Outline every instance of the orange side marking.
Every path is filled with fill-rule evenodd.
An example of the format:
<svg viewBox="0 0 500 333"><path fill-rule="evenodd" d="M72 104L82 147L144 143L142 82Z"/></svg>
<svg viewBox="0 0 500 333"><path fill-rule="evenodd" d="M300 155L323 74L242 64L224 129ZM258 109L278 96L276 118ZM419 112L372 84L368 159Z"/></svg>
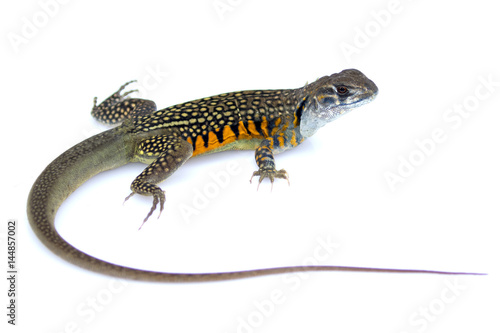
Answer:
<svg viewBox="0 0 500 333"><path fill-rule="evenodd" d="M274 140L271 136L270 138L268 138L269 143L269 147L271 150L274 149Z"/></svg>
<svg viewBox="0 0 500 333"><path fill-rule="evenodd" d="M292 131L292 136L290 141L291 145L295 147L296 145L297 147L298 143L296 139L296 135L295 131Z"/></svg>
<svg viewBox="0 0 500 333"><path fill-rule="evenodd" d="M206 148L202 137L200 134L196 139L195 147L193 152L193 156L199 155L220 147L235 141L238 139L246 139L250 138L243 124L240 121L239 125L240 136L237 138L235 134L231 129L230 126L225 126L218 131L223 131L223 139L222 143L218 141L216 133L212 131L208 133L208 140ZM191 143L193 142L190 137L186 140Z"/></svg>
<svg viewBox="0 0 500 333"><path fill-rule="evenodd" d="M249 134L251 137L255 137L260 136L260 135L257 130L253 121L248 121L248 130Z"/></svg>
<svg viewBox="0 0 500 333"><path fill-rule="evenodd" d="M282 134L278 136L278 140L279 146L280 148L284 148L285 147L285 143L284 139L283 134Z"/></svg>
<svg viewBox="0 0 500 333"><path fill-rule="evenodd" d="M240 121L238 125L239 133L239 138L237 139L250 139L252 138L250 134L248 132L242 121Z"/></svg>
<svg viewBox="0 0 500 333"><path fill-rule="evenodd" d="M268 131L269 127L267 119L264 115L262 118L261 125L261 129L264 134L264 137L269 137L269 133Z"/></svg>
<svg viewBox="0 0 500 333"><path fill-rule="evenodd" d="M281 118L277 118L274 123L274 127L271 132L271 136L274 136L277 132L279 129L279 125L281 124L282 120Z"/></svg>
<svg viewBox="0 0 500 333"><path fill-rule="evenodd" d="M225 126L221 129L223 132L223 142L221 143L218 141L216 133L212 131L208 133L208 143L206 148L203 139L201 135L197 136L195 140L193 155L194 156L205 153L209 151L220 147L235 141L256 138L265 138L269 137L268 122L266 117L262 117L262 120L260 124L260 130L262 131L263 135L257 129L255 122L248 120L246 128L243 122L239 122L238 125L239 136L237 138L235 134L231 129L230 126ZM186 141L193 145L193 137L187 137ZM276 124L281 123L281 119L277 119Z"/></svg>

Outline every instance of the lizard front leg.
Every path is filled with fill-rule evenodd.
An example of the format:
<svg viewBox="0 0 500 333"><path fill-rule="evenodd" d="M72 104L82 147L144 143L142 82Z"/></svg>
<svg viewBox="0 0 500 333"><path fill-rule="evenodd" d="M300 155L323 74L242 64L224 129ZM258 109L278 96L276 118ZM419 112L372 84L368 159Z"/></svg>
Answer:
<svg viewBox="0 0 500 333"><path fill-rule="evenodd" d="M273 150L275 138L274 140L271 136L270 138L263 140L260 146L256 149L255 154L255 158L257 165L260 170L253 172L250 182L251 183L254 176L259 176L258 184L257 189L259 188L260 184L265 178L269 178L271 182L271 187L274 182L274 179L277 178L286 179L290 185L288 174L284 169L276 170L274 157Z"/></svg>
<svg viewBox="0 0 500 333"><path fill-rule="evenodd" d="M259 176L259 183L257 188L258 190L260 184L266 177L271 181L271 190L275 178L286 179L289 185L290 185L288 173L283 169L277 170L275 166L274 154L282 152L291 148L295 147L305 140L296 128L289 126L284 126L284 128L280 130L275 130L272 136L268 137L261 142L255 153L255 160L260 170L254 172L250 180L250 184L254 176Z"/></svg>
<svg viewBox="0 0 500 333"><path fill-rule="evenodd" d="M153 202L152 207L143 222L143 225L156 209L159 202L160 205L160 215L164 207L165 197L164 191L157 185L171 175L193 155L193 149L191 144L175 135L160 135L153 136L140 142L138 146L136 160L143 162L152 162L131 184L132 193L124 200L128 200L132 195L137 194L149 196L153 196Z"/></svg>

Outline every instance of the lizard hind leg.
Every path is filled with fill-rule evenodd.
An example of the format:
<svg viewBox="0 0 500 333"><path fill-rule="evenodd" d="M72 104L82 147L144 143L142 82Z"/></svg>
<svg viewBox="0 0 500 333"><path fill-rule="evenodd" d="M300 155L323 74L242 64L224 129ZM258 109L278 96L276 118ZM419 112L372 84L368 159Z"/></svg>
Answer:
<svg viewBox="0 0 500 333"><path fill-rule="evenodd" d="M153 196L153 204L142 225L146 222L156 209L158 204L160 204L160 215L164 207L165 199L164 191L157 185L171 175L192 156L193 150L192 145L186 141L176 136L170 135L153 136L140 142L137 149L137 160L144 162L151 162L147 168L132 182L131 187L132 193L124 200L128 200L133 194L139 194L149 196Z"/></svg>
<svg viewBox="0 0 500 333"><path fill-rule="evenodd" d="M136 118L150 114L156 110L156 105L154 101L137 98L130 98L128 95L139 90L131 90L123 92L126 87L131 83L136 81L129 81L123 85L114 93L98 105L97 104L97 97L94 98L94 105L91 113L94 118L103 123L108 124L116 124L126 120L124 119Z"/></svg>

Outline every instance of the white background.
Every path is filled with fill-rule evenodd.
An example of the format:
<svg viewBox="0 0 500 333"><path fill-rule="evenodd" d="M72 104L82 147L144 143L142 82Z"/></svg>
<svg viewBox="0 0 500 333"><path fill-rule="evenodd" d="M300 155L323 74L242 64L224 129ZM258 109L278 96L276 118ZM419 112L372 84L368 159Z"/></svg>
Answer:
<svg viewBox="0 0 500 333"><path fill-rule="evenodd" d="M0 13L2 25L1 97L2 127L2 260L6 261L6 222L10 217L18 220L18 326L11 328L2 309L2 326L9 326L9 332L120 332L462 332L497 331L499 310L498 257L499 188L500 90L498 10L487 0L465 1L324 1L205 0L193 1L36 1L3 3ZM159 284L124 282L86 271L60 260L41 245L28 226L25 209L29 188L46 165L66 149L105 128L90 117L93 96L104 99L126 81L137 78L143 96L153 99L160 108L193 99L240 89L295 88L323 76L351 67L360 69L378 85L381 93L372 103L323 128L300 147L277 156L277 167L289 171L291 186L277 180L271 193L267 180L258 191L247 180L256 168L252 151L229 152L192 159L164 184L168 205L159 220L154 215L141 231L137 230L152 201L135 196L122 206L131 181L145 167L136 163L92 178L73 194L60 209L56 225L66 239L80 249L105 260L134 267L175 272L215 272L299 264L316 256L321 265L340 265L487 272L491 275L453 278L441 276L344 273L313 273L298 277L273 276L229 282L198 284ZM317 252L322 238L338 245L331 253ZM403 178L391 188L386 179L388 171ZM445 139L430 145L434 131L440 131ZM188 206L200 214L187 217L180 212ZM199 194L209 190L209 199L203 206ZM416 166L411 170L400 161L411 159ZM7 304L6 285L2 284L2 304ZM427 156L415 142L427 142ZM225 181L217 184L210 175L216 173ZM460 107L468 113L464 117L452 112ZM270 300L275 293L281 295L272 306ZM494 81L486 87L481 80Z"/></svg>

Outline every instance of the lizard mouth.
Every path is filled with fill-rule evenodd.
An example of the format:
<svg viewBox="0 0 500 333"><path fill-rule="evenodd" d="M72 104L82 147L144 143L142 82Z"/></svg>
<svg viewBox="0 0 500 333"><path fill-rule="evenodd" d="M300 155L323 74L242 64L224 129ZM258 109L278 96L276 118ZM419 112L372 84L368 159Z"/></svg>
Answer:
<svg viewBox="0 0 500 333"><path fill-rule="evenodd" d="M376 90L372 90L360 95L358 100L346 105L341 107L342 108L349 109L356 108L363 105L367 104L375 99L378 94L378 89L375 85Z"/></svg>

